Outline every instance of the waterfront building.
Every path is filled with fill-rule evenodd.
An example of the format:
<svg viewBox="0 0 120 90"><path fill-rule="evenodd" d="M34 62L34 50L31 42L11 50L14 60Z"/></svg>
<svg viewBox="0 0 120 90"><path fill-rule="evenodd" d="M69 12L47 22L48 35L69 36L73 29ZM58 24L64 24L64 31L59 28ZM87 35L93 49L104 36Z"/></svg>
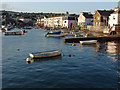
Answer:
<svg viewBox="0 0 120 90"><path fill-rule="evenodd" d="M95 13L93 17L93 25L96 26L108 26L108 23L110 14L114 12L114 10L110 9L112 10L99 10L95 11Z"/></svg>
<svg viewBox="0 0 120 90"><path fill-rule="evenodd" d="M81 26L93 25L93 15L89 12L84 12L80 13L80 14L78 18L78 25Z"/></svg>
<svg viewBox="0 0 120 90"><path fill-rule="evenodd" d="M47 27L48 23L48 16L44 16L44 27Z"/></svg>
<svg viewBox="0 0 120 90"><path fill-rule="evenodd" d="M64 16L63 19L63 28L72 28L73 25L77 22L75 17L73 16Z"/></svg>
<svg viewBox="0 0 120 90"><path fill-rule="evenodd" d="M54 14L50 16L45 16L44 19L44 26L47 27L59 28L63 28L63 27L67 28L71 28L74 23L76 23L77 20L76 19L75 14L69 14L67 11L66 14Z"/></svg>
<svg viewBox="0 0 120 90"><path fill-rule="evenodd" d="M112 26L120 24L120 9L116 10L118 11L115 10L111 15L110 13L109 20L109 26L112 27Z"/></svg>
<svg viewBox="0 0 120 90"><path fill-rule="evenodd" d="M43 16L40 20L40 25L44 26L44 18Z"/></svg>
<svg viewBox="0 0 120 90"><path fill-rule="evenodd" d="M58 16L57 14L57 16L55 15L56 16L44 17L44 26L47 27L62 27L62 23L63 15Z"/></svg>

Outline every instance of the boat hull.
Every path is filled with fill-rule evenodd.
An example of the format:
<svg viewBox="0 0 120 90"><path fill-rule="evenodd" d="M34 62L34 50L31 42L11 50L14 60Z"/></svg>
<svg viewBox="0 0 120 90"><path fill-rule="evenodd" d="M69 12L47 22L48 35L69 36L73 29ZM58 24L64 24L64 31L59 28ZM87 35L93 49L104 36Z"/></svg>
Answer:
<svg viewBox="0 0 120 90"><path fill-rule="evenodd" d="M29 56L34 59L43 58L47 58L52 57L61 56L62 52L62 50L52 50L54 51L49 51L37 53L30 53Z"/></svg>
<svg viewBox="0 0 120 90"><path fill-rule="evenodd" d="M48 34L47 37L64 37L66 35L64 34Z"/></svg>
<svg viewBox="0 0 120 90"><path fill-rule="evenodd" d="M97 40L88 40L86 41L80 41L80 44L88 44L86 45L92 44L96 44L97 42Z"/></svg>

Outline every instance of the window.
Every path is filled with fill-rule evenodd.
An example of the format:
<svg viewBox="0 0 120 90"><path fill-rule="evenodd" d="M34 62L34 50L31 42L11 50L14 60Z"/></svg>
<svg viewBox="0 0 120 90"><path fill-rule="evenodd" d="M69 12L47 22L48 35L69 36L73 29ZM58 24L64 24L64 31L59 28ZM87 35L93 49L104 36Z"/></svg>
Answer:
<svg viewBox="0 0 120 90"><path fill-rule="evenodd" d="M96 20L96 17L93 18Z"/></svg>
<svg viewBox="0 0 120 90"><path fill-rule="evenodd" d="M97 20L99 20L100 19L98 15Z"/></svg>
<svg viewBox="0 0 120 90"><path fill-rule="evenodd" d="M99 26L99 22L98 21L97 26Z"/></svg>
<svg viewBox="0 0 120 90"><path fill-rule="evenodd" d="M113 16L113 20L115 20L115 16Z"/></svg>

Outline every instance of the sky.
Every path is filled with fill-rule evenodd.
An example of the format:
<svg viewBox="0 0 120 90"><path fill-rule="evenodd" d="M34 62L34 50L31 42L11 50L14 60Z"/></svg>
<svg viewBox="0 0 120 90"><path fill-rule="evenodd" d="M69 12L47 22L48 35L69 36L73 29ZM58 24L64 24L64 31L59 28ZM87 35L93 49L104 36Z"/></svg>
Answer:
<svg viewBox="0 0 120 90"><path fill-rule="evenodd" d="M110 9L114 9L118 4L118 2L114 1L116 2L113 2L109 0L109 3L108 1L104 2L95 2L94 0L90 2L88 2L89 0L85 2L75 2L77 1L72 2L72 0L69 0L69 2L42 2L38 1L40 2L33 1L35 2L28 0L31 2L17 2L18 1L16 0L16 2L13 1L14 2L2 2L1 5L2 3L2 8L0 9L5 10L13 11L24 12L33 12L38 13L42 12L47 13L65 13L67 11L72 14L74 13L76 14L80 14L82 12L90 12L95 13L93 12L99 9L105 9L109 10Z"/></svg>

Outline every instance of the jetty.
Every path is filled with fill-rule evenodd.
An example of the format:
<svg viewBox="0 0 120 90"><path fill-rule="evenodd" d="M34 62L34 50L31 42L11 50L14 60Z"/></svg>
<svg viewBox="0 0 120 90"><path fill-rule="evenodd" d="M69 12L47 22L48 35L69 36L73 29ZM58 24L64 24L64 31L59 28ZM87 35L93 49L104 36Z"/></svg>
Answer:
<svg viewBox="0 0 120 90"><path fill-rule="evenodd" d="M108 41L120 40L120 36L103 36L99 37L101 36L97 37L93 36L95 37L89 37L85 38L87 37L83 37L69 38L64 38L64 42L67 43L74 43L72 42L77 43L79 43L79 41L92 40L97 40L101 42Z"/></svg>

